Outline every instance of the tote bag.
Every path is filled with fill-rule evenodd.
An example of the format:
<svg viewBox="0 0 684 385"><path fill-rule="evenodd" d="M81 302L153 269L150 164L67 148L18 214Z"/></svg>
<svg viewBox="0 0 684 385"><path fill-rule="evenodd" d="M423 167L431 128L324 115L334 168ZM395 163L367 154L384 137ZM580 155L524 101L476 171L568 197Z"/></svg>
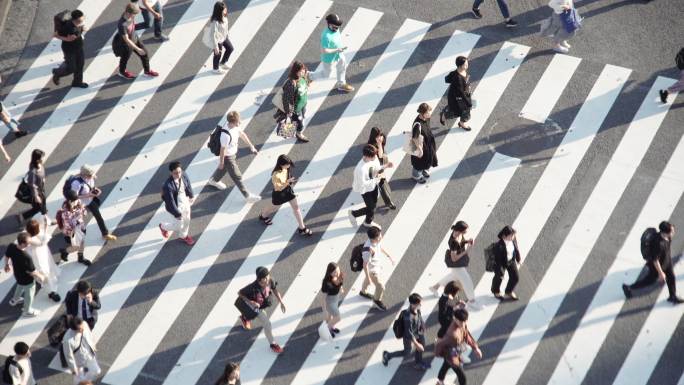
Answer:
<svg viewBox="0 0 684 385"><path fill-rule="evenodd" d="M403 147L403 151L409 155L418 157L419 158L423 156L423 144L424 138L421 134L418 139L419 144L417 147L413 140L411 131L405 133L406 138Z"/></svg>
<svg viewBox="0 0 684 385"><path fill-rule="evenodd" d="M572 8L563 12L559 16L565 29L568 33L572 33L581 27L581 23L582 19L576 9Z"/></svg>

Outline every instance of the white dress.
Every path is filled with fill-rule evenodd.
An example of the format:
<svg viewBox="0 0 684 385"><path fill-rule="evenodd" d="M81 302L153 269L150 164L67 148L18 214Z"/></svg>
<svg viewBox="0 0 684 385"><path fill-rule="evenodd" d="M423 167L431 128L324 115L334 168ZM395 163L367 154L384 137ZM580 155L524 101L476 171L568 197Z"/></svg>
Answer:
<svg viewBox="0 0 684 385"><path fill-rule="evenodd" d="M50 234L47 230L44 221L41 226L39 234L30 238L28 251L32 258L34 264L37 271L43 274L46 278L42 285L50 292L57 292L58 288L58 283L59 269L53 258L49 248L48 243L51 238Z"/></svg>

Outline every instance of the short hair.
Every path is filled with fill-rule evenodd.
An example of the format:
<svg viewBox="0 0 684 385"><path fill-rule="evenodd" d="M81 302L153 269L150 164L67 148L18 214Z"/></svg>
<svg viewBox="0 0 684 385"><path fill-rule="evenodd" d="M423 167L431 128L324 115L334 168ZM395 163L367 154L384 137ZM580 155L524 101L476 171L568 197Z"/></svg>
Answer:
<svg viewBox="0 0 684 385"><path fill-rule="evenodd" d="M176 169L181 167L181 163L178 161L174 161L169 164L169 171L173 172Z"/></svg>
<svg viewBox="0 0 684 385"><path fill-rule="evenodd" d="M673 224L667 221L661 221L659 225L659 231L662 233L668 234L671 233L674 226Z"/></svg>
<svg viewBox="0 0 684 385"><path fill-rule="evenodd" d="M462 308L458 308L454 310L454 318L460 321L461 322L466 322L468 319L468 312L466 309Z"/></svg>
<svg viewBox="0 0 684 385"><path fill-rule="evenodd" d="M39 234L40 230L40 223L36 220L35 219L31 219L31 220L27 222L25 229L27 233L31 236L35 236Z"/></svg>
<svg viewBox="0 0 684 385"><path fill-rule="evenodd" d="M370 144L366 144L363 148L363 156L368 157L373 157L377 156L377 149L374 145Z"/></svg>
<svg viewBox="0 0 684 385"><path fill-rule="evenodd" d="M420 114L423 114L433 109L426 103L421 103L418 108L417 112Z"/></svg>
<svg viewBox="0 0 684 385"><path fill-rule="evenodd" d="M133 3L129 3L126 5L125 12L129 14L136 15L139 13L140 13L140 9L138 5Z"/></svg>
<svg viewBox="0 0 684 385"><path fill-rule="evenodd" d="M457 282L452 280L447 283L444 288L444 294L449 295L455 296L460 290L460 289L456 283Z"/></svg>
<svg viewBox="0 0 684 385"><path fill-rule="evenodd" d="M378 227L374 226L371 226L367 231L367 235L369 239L376 239L380 236L381 232L381 231Z"/></svg>
<svg viewBox="0 0 684 385"><path fill-rule="evenodd" d="M92 287L90 283L86 280L81 280L77 282L76 287L77 292L82 294L86 294L92 290Z"/></svg>
<svg viewBox="0 0 684 385"><path fill-rule="evenodd" d="M235 124L239 123L240 119L240 115L238 111L229 111L227 115L227 119L228 123Z"/></svg>
<svg viewBox="0 0 684 385"><path fill-rule="evenodd" d="M66 194L66 197L69 202L73 202L79 199L78 194L77 192L73 190L69 190Z"/></svg>
<svg viewBox="0 0 684 385"><path fill-rule="evenodd" d="M29 239L30 237L28 233L24 232L20 232L17 236L17 243L20 244L28 244Z"/></svg>
<svg viewBox="0 0 684 385"><path fill-rule="evenodd" d="M465 56L458 56L455 62L457 67L460 67L466 63L467 59Z"/></svg>
<svg viewBox="0 0 684 385"><path fill-rule="evenodd" d="M14 346L13 351L14 349L15 354L19 355L23 355L22 356L27 354L29 350L29 346L24 342L17 342Z"/></svg>
<svg viewBox="0 0 684 385"><path fill-rule="evenodd" d="M84 13L81 11L77 9L71 12L71 18L73 19L77 19L84 16Z"/></svg>
<svg viewBox="0 0 684 385"><path fill-rule="evenodd" d="M84 320L79 316L75 316L70 320L69 324L69 328L72 330L78 330L83 322Z"/></svg>
<svg viewBox="0 0 684 385"><path fill-rule="evenodd" d="M420 304L422 300L422 296L420 294L416 293L412 293L408 298L410 304L414 305L419 304Z"/></svg>

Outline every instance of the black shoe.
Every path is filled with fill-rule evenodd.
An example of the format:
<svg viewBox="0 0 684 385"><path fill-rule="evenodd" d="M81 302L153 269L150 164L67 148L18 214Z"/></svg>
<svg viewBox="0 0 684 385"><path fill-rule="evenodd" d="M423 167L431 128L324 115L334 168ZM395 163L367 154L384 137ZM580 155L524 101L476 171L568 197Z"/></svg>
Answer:
<svg viewBox="0 0 684 385"><path fill-rule="evenodd" d="M58 75L56 74L57 70L58 69L53 68L52 71L52 75L53 73L52 79L53 83L57 86L59 86L60 82L60 79Z"/></svg>
<svg viewBox="0 0 684 385"><path fill-rule="evenodd" d="M388 208L392 210L396 210L397 208L397 206L392 203L391 203L387 205Z"/></svg>
<svg viewBox="0 0 684 385"><path fill-rule="evenodd" d="M430 178L430 174L426 171L428 170L422 170L422 176L425 178Z"/></svg>
<svg viewBox="0 0 684 385"><path fill-rule="evenodd" d="M76 88L82 88L84 89L89 87L89 85L87 83L83 82L79 83L74 83L70 86Z"/></svg>
<svg viewBox="0 0 684 385"><path fill-rule="evenodd" d="M378 300L373 300L374 303L380 310L385 311L387 310L387 308L385 304L382 301Z"/></svg>
<svg viewBox="0 0 684 385"><path fill-rule="evenodd" d="M61 249L59 250L60 254L60 259L65 262L68 260L68 253L65 249Z"/></svg>
<svg viewBox="0 0 684 385"><path fill-rule="evenodd" d="M631 288L628 285L624 284L623 283L622 288L623 292L626 298L631 298L632 296Z"/></svg>
<svg viewBox="0 0 684 385"><path fill-rule="evenodd" d="M672 296L668 298L667 301L670 302L675 305L678 304L684 303L684 299L681 298L676 296Z"/></svg>
<svg viewBox="0 0 684 385"><path fill-rule="evenodd" d="M388 366L389 359L389 352L387 351L383 351L382 356L382 363L384 366Z"/></svg>
<svg viewBox="0 0 684 385"><path fill-rule="evenodd" d="M55 302L59 302L61 301L61 297L55 292L50 292L48 295L49 298Z"/></svg>
<svg viewBox="0 0 684 385"><path fill-rule="evenodd" d="M440 124L443 126L445 126L446 122L445 110L443 107L442 109L439 116Z"/></svg>
<svg viewBox="0 0 684 385"><path fill-rule="evenodd" d="M17 139L27 135L28 134L27 131L23 130L17 130L19 131L15 131L14 134L15 138L17 138Z"/></svg>
<svg viewBox="0 0 684 385"><path fill-rule="evenodd" d="M514 28L518 26L518 23L512 19L509 19L504 23L507 28Z"/></svg>
<svg viewBox="0 0 684 385"><path fill-rule="evenodd" d="M373 300L373 296L370 294L366 292L362 291L358 294L361 296L365 298Z"/></svg>
<svg viewBox="0 0 684 385"><path fill-rule="evenodd" d="M332 329L333 333L338 334L340 333L340 330L338 328L334 328Z"/></svg>
<svg viewBox="0 0 684 385"><path fill-rule="evenodd" d="M669 95L669 92L666 90L661 90L659 91L660 97L660 99L662 103L667 103L667 99Z"/></svg>
<svg viewBox="0 0 684 385"><path fill-rule="evenodd" d="M483 17L479 9L475 8L472 8L471 11L473 15L476 19L481 19Z"/></svg>
<svg viewBox="0 0 684 385"><path fill-rule="evenodd" d="M89 266L93 263L89 260L84 258L83 254L81 253L79 253L78 256L78 262L86 266Z"/></svg>

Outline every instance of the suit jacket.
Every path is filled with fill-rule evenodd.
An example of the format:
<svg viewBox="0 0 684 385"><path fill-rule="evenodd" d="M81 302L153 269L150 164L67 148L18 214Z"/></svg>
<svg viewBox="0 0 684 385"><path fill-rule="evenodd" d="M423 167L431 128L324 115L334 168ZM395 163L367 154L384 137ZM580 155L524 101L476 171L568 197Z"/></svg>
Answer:
<svg viewBox="0 0 684 385"><path fill-rule="evenodd" d="M172 177L169 177L164 183L162 191L162 197L165 204L165 209L172 215L177 218L182 215L178 207L178 189ZM188 198L193 198L194 196L190 181L186 174L184 172L181 177L181 183Z"/></svg>
<svg viewBox="0 0 684 385"><path fill-rule="evenodd" d="M73 316L78 316L82 317L81 305L81 301L77 291L75 289L68 292L65 299L66 314ZM96 323L98 315L98 311L101 307L99 296L97 291L93 290L92 292L93 300L88 306L92 317L95 322L92 324Z"/></svg>
<svg viewBox="0 0 684 385"><path fill-rule="evenodd" d="M507 252L505 243L501 238L497 244L494 250L495 259L496 263L496 269L505 269L507 265ZM519 263L521 260L520 254L517 243L517 239L513 241L514 247L514 253L513 258Z"/></svg>
<svg viewBox="0 0 684 385"><path fill-rule="evenodd" d="M88 365L88 362L92 360L96 360L96 346L90 329L85 322L83 333L69 329L67 331L64 336L62 344L63 349L68 366L73 371L78 372L78 369Z"/></svg>

